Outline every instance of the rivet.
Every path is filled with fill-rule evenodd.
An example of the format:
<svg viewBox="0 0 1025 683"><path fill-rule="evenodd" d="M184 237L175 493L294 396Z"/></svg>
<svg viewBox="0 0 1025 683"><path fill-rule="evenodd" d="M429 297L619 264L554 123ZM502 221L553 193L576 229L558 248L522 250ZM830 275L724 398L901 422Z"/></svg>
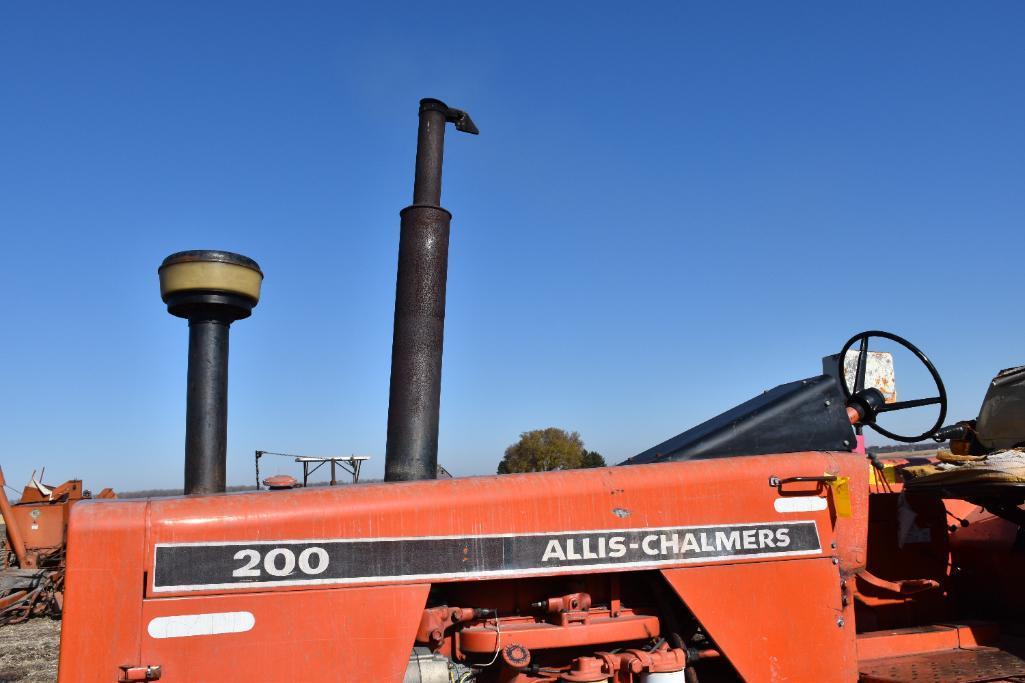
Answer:
<svg viewBox="0 0 1025 683"><path fill-rule="evenodd" d="M838 558L834 557L832 559L832 563L836 566L839 562Z"/></svg>
<svg viewBox="0 0 1025 683"><path fill-rule="evenodd" d="M837 619L837 626L842 629L845 625L844 619L842 617Z"/></svg>

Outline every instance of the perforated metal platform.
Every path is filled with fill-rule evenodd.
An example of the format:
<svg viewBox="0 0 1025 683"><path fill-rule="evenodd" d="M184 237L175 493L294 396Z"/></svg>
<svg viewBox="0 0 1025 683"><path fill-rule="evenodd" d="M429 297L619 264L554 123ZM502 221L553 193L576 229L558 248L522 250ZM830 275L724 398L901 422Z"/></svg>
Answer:
<svg viewBox="0 0 1025 683"><path fill-rule="evenodd" d="M955 650L916 655L868 660L860 663L861 683L991 683L1005 681L1016 683L1025 683L1025 660L1011 653L995 648L980 648L969 650Z"/></svg>

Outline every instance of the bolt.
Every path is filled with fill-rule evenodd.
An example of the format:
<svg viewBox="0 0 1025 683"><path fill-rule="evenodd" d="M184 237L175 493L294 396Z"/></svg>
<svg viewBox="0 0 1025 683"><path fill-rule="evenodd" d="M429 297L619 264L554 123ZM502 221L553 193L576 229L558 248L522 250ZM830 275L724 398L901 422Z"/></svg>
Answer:
<svg viewBox="0 0 1025 683"><path fill-rule="evenodd" d="M845 622L843 618L842 617L837 619L837 625L839 628L843 628L845 626Z"/></svg>
<svg viewBox="0 0 1025 683"><path fill-rule="evenodd" d="M836 549L837 547L837 545L835 541L834 541L832 542L831 543L831 548Z"/></svg>
<svg viewBox="0 0 1025 683"><path fill-rule="evenodd" d="M827 406L827 407L831 405L831 401L829 400L825 400L825 406Z"/></svg>
<svg viewBox="0 0 1025 683"><path fill-rule="evenodd" d="M834 557L832 558L832 562L834 565L838 565L839 563L839 562L838 558Z"/></svg>

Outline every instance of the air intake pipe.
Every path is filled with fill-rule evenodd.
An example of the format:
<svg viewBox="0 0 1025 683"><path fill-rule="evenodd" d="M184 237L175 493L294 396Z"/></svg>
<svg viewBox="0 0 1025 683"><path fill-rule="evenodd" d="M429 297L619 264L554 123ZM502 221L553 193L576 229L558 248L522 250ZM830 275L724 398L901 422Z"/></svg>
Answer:
<svg viewBox="0 0 1025 683"><path fill-rule="evenodd" d="M440 205L445 123L453 123L458 131L475 134L479 132L467 113L449 107L439 100L423 99L420 103L413 204L402 210L396 292L385 469L386 482L436 478L447 264L451 214Z"/></svg>
<svg viewBox="0 0 1025 683"><path fill-rule="evenodd" d="M189 320L189 342L186 415L185 474L184 492L188 495L224 492L226 484L227 404L229 333L230 323L250 316L259 299L263 275L257 263L251 259L232 252L202 250L178 252L167 257L158 270L162 298L171 314Z"/></svg>

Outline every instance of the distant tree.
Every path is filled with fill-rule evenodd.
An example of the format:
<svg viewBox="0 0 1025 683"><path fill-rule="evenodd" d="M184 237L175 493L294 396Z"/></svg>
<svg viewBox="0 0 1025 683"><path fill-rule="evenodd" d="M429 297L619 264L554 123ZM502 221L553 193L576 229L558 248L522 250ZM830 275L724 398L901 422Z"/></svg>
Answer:
<svg viewBox="0 0 1025 683"><path fill-rule="evenodd" d="M585 451L581 437L578 433L551 427L549 428L523 432L517 442L506 449L505 454L497 469L498 474L522 472L547 471L582 467Z"/></svg>
<svg viewBox="0 0 1025 683"><path fill-rule="evenodd" d="M587 468L606 467L607 463L601 454L595 451L586 451L585 449L579 468Z"/></svg>

